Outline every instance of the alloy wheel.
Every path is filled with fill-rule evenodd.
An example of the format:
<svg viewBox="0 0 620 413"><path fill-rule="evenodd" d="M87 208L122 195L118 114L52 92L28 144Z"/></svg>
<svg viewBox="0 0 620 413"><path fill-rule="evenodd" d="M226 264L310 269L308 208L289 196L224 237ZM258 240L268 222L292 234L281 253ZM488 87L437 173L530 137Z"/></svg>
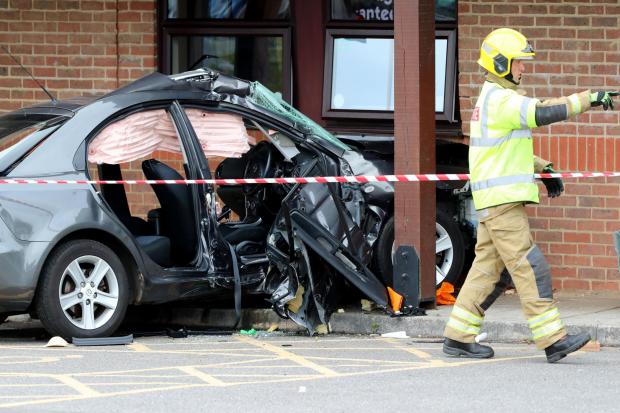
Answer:
<svg viewBox="0 0 620 413"><path fill-rule="evenodd" d="M110 265L102 258L90 255L85 255L77 258L70 263L62 274L59 285L58 296L63 313L70 322L81 329L94 330L106 324L112 317L119 302L119 287L117 277Z"/></svg>

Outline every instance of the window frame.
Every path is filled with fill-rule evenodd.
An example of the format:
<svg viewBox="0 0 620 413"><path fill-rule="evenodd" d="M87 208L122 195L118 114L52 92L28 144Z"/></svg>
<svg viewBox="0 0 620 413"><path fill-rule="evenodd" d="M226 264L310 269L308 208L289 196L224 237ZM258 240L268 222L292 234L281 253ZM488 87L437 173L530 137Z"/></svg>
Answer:
<svg viewBox="0 0 620 413"><path fill-rule="evenodd" d="M326 28L323 89L322 116L326 118L339 119L361 119L394 120L394 111L342 109L332 109L331 104L332 86L333 80L334 48L335 38L394 38L394 30L364 28L360 29L358 24L355 29L331 28ZM455 118L456 96L456 29L435 29L435 39L448 39L444 90L444 111L434 113L436 121L447 121L451 123L457 122Z"/></svg>
<svg viewBox="0 0 620 413"><path fill-rule="evenodd" d="M456 88L457 81L456 80L457 67L456 44L457 36L456 29L435 29L435 39L447 39L446 58L446 65L444 85L444 104L443 111L435 113L436 120L441 120L453 123L457 122L455 114L455 109L457 106L458 94ZM437 53L437 48L434 52Z"/></svg>

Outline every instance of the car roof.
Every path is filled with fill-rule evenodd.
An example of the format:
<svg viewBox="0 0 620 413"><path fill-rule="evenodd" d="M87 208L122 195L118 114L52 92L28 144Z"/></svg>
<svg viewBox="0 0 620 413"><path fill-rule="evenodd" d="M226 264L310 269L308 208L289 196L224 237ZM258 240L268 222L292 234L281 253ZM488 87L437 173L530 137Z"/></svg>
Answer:
<svg viewBox="0 0 620 413"><path fill-rule="evenodd" d="M81 96L64 100L58 100L42 102L35 105L23 108L10 113L17 114L21 113L34 114L57 114L60 116L72 116L80 109L99 99L102 96L96 96Z"/></svg>

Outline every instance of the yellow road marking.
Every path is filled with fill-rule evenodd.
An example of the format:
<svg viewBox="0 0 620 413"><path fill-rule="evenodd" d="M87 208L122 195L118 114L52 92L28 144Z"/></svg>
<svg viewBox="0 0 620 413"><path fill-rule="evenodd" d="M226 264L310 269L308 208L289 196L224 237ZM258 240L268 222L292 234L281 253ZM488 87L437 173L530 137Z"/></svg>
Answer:
<svg viewBox="0 0 620 413"><path fill-rule="evenodd" d="M65 386L65 384L61 383L34 383L32 384L24 383L22 384L0 384L0 388L4 388L31 387L56 387Z"/></svg>
<svg viewBox="0 0 620 413"><path fill-rule="evenodd" d="M200 380L212 385L221 386L226 385L226 383L222 381L191 366L187 366L183 367L180 367L177 369L189 375L199 379Z"/></svg>
<svg viewBox="0 0 620 413"><path fill-rule="evenodd" d="M101 394L87 385L68 375L55 375L54 378L77 391L80 395L85 396L90 396L88 397L97 396Z"/></svg>
<svg viewBox="0 0 620 413"><path fill-rule="evenodd" d="M7 365L24 364L45 363L56 362L61 359L58 357L42 357L20 356L0 356L0 365ZM15 359L25 359L22 361L15 361ZM5 359L12 360L10 361L2 361Z"/></svg>
<svg viewBox="0 0 620 413"><path fill-rule="evenodd" d="M272 360L278 360L278 357L272 357L268 359L264 358L249 360L234 361L200 365L180 366L159 367L143 369L121 370L94 372L76 373L72 375L76 377L81 376L104 376L110 374L135 373L142 373L160 371L174 370L180 367L208 368L232 366L236 365L256 363ZM4 373L0 373L1 376Z"/></svg>
<svg viewBox="0 0 620 413"><path fill-rule="evenodd" d="M262 348L279 356L280 358L289 360L302 366L306 367L329 377L338 376L338 373L333 370L313 362L303 357L283 349L283 348L264 342L259 341L255 339L242 336L235 337L235 339L248 344Z"/></svg>
<svg viewBox="0 0 620 413"><path fill-rule="evenodd" d="M391 365L406 365L419 364L424 362L404 361L391 360L371 359L349 358L332 357L310 356L306 356L307 359L312 360L344 361L360 362L384 364Z"/></svg>
<svg viewBox="0 0 620 413"><path fill-rule="evenodd" d="M430 354L420 350L410 347L403 346L395 339L386 338L382 338L382 341L384 341L394 345L395 347L396 348L404 351L414 355L422 359L426 360L431 359L432 356Z"/></svg>
<svg viewBox="0 0 620 413"><path fill-rule="evenodd" d="M170 381L166 382L91 382L87 384L94 386L132 386L153 385L160 385L164 386L177 385L186 385L191 383L183 382L173 382ZM183 376L186 377L188 376Z"/></svg>
<svg viewBox="0 0 620 413"><path fill-rule="evenodd" d="M147 346L141 343L138 342L134 342L126 347L130 348L128 349L138 352L151 352L152 350Z"/></svg>
<svg viewBox="0 0 620 413"><path fill-rule="evenodd" d="M37 399L48 398L51 396L49 395L13 395L11 396L0 396L0 399Z"/></svg>
<svg viewBox="0 0 620 413"><path fill-rule="evenodd" d="M0 408L20 407L30 405L49 404L59 402L98 398L105 398L165 391L182 390L193 388L198 388L210 386L210 384L197 384L177 385L147 389L136 389L124 391L104 393L100 393L92 396L72 396L56 397L48 399L36 400L32 400L21 402L15 402L0 404ZM396 368L372 371L346 373L338 374L339 377L350 377L412 370L434 368L442 368L455 367L478 363L490 363L523 359L540 358L544 355L537 355L535 356L527 356L481 360L474 360L452 363L444 363L438 364L434 362L430 362L423 365ZM323 375L305 377L290 377L279 379L230 383L226 386L232 386L254 384L275 383L305 381L323 379L329 376Z"/></svg>

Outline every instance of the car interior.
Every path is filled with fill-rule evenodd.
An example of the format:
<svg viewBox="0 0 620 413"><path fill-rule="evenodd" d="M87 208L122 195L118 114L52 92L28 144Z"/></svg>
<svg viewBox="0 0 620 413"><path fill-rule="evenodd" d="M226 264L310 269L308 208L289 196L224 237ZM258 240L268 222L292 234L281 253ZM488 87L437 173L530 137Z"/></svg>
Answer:
<svg viewBox="0 0 620 413"><path fill-rule="evenodd" d="M134 236L141 249L155 262L165 268L191 266L196 257L199 243L199 227L193 199L191 185L157 184L149 186L135 185L102 184L98 186L99 193L118 218ZM217 186L216 191L219 214L218 219L220 233L234 248L242 263L266 262L265 250L268 231L280 207L280 201L284 195L278 196L278 191L284 190L264 185ZM92 177L101 180L144 179L153 180L175 180L188 178L187 160L175 130L175 145L168 139L165 147L151 145L138 151L135 145L129 150L117 151L120 142L126 140L127 128L116 128L123 133L106 133L107 126L89 145L89 171ZM214 156L203 147L211 165L216 166L214 173L216 178L256 178L274 176L283 157L268 141L262 140L243 153L233 157ZM261 132L251 123L240 118L244 129L243 138L253 144L253 135L260 136ZM161 133L162 127L153 127L147 122L141 126ZM194 125L194 119L190 118L198 136L202 127ZM128 151L136 154L129 159L123 158ZM142 142L154 140L146 136ZM158 116L168 116L164 111ZM110 155L120 151L118 156Z"/></svg>

